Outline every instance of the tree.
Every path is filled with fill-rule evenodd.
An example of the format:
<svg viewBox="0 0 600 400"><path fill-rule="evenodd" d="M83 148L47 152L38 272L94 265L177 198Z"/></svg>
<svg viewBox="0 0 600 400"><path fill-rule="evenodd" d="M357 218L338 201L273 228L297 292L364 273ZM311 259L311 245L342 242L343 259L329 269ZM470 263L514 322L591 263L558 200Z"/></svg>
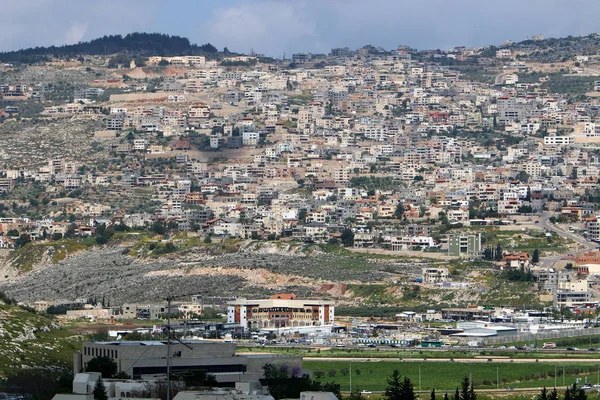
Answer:
<svg viewBox="0 0 600 400"><path fill-rule="evenodd" d="M298 216L298 220L302 222L305 222L307 214L307 210L303 208L299 210Z"/></svg>
<svg viewBox="0 0 600 400"><path fill-rule="evenodd" d="M124 53L119 53L114 56L110 59L108 64L108 68L116 68L120 66L127 67L129 67L130 62L133 61L131 57Z"/></svg>
<svg viewBox="0 0 600 400"><path fill-rule="evenodd" d="M397 218L402 218L405 211L406 211L402 203L398 203L398 204L394 213L394 217Z"/></svg>
<svg viewBox="0 0 600 400"><path fill-rule="evenodd" d="M8 388L15 398L17 397L26 399L49 400L57 393L63 393L70 390L72 386L73 375L69 373L61 373L58 377L55 371L48 371L41 369L25 369L12 372L7 375L4 388Z"/></svg>
<svg viewBox="0 0 600 400"><path fill-rule="evenodd" d="M432 390L430 394L430 400L436 400L435 388L433 389Z"/></svg>
<svg viewBox="0 0 600 400"><path fill-rule="evenodd" d="M386 379L387 385L384 392L383 397L388 400L405 400L401 397L402 395L402 390L403 382L401 382L401 377L399 371L396 369L394 369L391 375Z"/></svg>
<svg viewBox="0 0 600 400"><path fill-rule="evenodd" d="M328 391L333 393L337 398L341 398L340 389L340 385L332 383L321 384L320 382L312 380L309 375L305 374L298 377L299 369L293 368L290 372L286 365L282 365L278 367L270 363L263 365L265 381L269 389L269 394L278 400L284 398L299 398L302 391Z"/></svg>
<svg viewBox="0 0 600 400"><path fill-rule="evenodd" d="M352 391L349 396L344 398L346 400L364 400L364 398L360 392L358 391Z"/></svg>
<svg viewBox="0 0 600 400"><path fill-rule="evenodd" d="M353 246L354 242L354 234L351 229L345 228L347 229L344 229L341 235L341 239L342 243L345 247L349 247Z"/></svg>
<svg viewBox="0 0 600 400"><path fill-rule="evenodd" d="M529 180L530 176L524 171L518 171L520 172L516 175L516 179L522 182L523 183L527 183Z"/></svg>
<svg viewBox="0 0 600 400"><path fill-rule="evenodd" d="M103 382L101 377L99 377L96 382L93 389L93 396L94 400L108 400L108 397L106 393L106 389Z"/></svg>
<svg viewBox="0 0 600 400"><path fill-rule="evenodd" d="M540 257L539 258L540 254L539 249L536 248L533 253L531 260L532 263L535 264L539 263Z"/></svg>
<svg viewBox="0 0 600 400"><path fill-rule="evenodd" d="M470 377L465 376L461 384L460 400L476 400L476 394L474 391L472 383L469 378Z"/></svg>
<svg viewBox="0 0 600 400"><path fill-rule="evenodd" d="M495 260L497 261L501 261L503 258L503 250L501 245L499 243L496 247L495 256Z"/></svg>
<svg viewBox="0 0 600 400"><path fill-rule="evenodd" d="M102 356L91 358L86 367L86 372L97 372L101 373L102 378L108 379L114 377L117 373L118 367L114 360L108 357Z"/></svg>
<svg viewBox="0 0 600 400"><path fill-rule="evenodd" d="M416 400L417 397L414 391L414 386L411 381L408 377L404 377L404 378L401 385L401 399L404 400Z"/></svg>
<svg viewBox="0 0 600 400"><path fill-rule="evenodd" d="M587 400L587 395L583 388L581 387L577 387L576 383L573 383L573 385L567 388L566 392L565 390L564 400Z"/></svg>
<svg viewBox="0 0 600 400"><path fill-rule="evenodd" d="M16 237L20 236L20 234L18 230L14 229L9 229L7 233L7 236L12 237Z"/></svg>
<svg viewBox="0 0 600 400"><path fill-rule="evenodd" d="M162 235L163 235L167 233L167 228L164 222L159 220L156 220L152 225L152 226L151 230L157 234Z"/></svg>
<svg viewBox="0 0 600 400"><path fill-rule="evenodd" d="M543 387L540 392L535 398L537 400L548 400L548 389L547 391L546 387Z"/></svg>

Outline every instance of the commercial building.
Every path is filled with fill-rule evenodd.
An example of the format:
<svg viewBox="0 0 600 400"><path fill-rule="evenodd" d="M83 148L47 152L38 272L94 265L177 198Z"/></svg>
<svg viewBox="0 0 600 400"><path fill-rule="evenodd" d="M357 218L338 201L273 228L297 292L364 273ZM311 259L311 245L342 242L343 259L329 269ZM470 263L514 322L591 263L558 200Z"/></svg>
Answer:
<svg viewBox="0 0 600 400"><path fill-rule="evenodd" d="M204 341L188 341L171 343L171 370L174 375L197 371L201 371L215 376L218 382L235 382L261 379L263 375L263 364L270 363L302 368L302 358L262 354L237 355L235 351L236 343ZM113 342L85 342L81 353L75 354L74 359L74 373L83 372L91 359L95 357L108 357L117 363L118 372L123 372L135 379L142 379L149 380L163 378L166 374L167 367L168 345L166 341L117 341Z"/></svg>
<svg viewBox="0 0 600 400"><path fill-rule="evenodd" d="M311 326L319 326L332 325L334 321L334 306L332 301L320 300L298 300L294 294L277 294L268 299L258 300L239 299L228 303L228 323L240 324L243 328L256 330L266 328L295 328Z"/></svg>

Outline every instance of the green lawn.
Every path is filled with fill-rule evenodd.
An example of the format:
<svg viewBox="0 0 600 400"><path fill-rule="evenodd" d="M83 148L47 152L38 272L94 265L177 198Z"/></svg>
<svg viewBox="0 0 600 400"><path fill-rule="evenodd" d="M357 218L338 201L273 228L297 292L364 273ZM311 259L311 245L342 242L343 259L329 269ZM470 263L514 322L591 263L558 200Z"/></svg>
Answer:
<svg viewBox="0 0 600 400"><path fill-rule="evenodd" d="M343 392L350 390L350 374L348 370L352 367L352 390L384 391L386 385L386 379L394 369L398 369L402 375L410 378L417 389L429 390L435 388L437 392L454 390L460 383L464 376L471 376L476 387L481 388L496 388L496 376L498 376L501 388L509 387L517 388L545 386L554 387L554 364L546 363L477 363L439 362L410 362L396 361L362 362L349 360L347 361L304 361L304 368L313 371L313 375L323 373L322 382L335 382L340 384ZM586 375L591 383L596 383L599 364L589 363L578 363L565 365L565 384L572 384L578 376L585 382ZM557 385L562 387L562 367L560 364L557 368Z"/></svg>

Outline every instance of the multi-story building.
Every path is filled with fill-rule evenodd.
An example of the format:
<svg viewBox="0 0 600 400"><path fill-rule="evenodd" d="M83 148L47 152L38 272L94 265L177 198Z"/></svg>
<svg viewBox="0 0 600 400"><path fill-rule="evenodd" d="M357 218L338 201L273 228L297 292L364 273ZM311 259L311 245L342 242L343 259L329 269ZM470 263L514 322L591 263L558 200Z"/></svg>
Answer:
<svg viewBox="0 0 600 400"><path fill-rule="evenodd" d="M479 232L478 234L460 235L450 235L448 238L448 255L452 256L473 258L479 256L481 252L481 235Z"/></svg>
<svg viewBox="0 0 600 400"><path fill-rule="evenodd" d="M448 279L449 275L448 268L423 268L423 283L428 284L432 284L443 283Z"/></svg>
<svg viewBox="0 0 600 400"><path fill-rule="evenodd" d="M298 300L294 294L277 294L268 299L256 300L239 299L228 303L228 323L234 323L239 324L246 329L280 328L333 325L334 321L334 302L325 300Z"/></svg>

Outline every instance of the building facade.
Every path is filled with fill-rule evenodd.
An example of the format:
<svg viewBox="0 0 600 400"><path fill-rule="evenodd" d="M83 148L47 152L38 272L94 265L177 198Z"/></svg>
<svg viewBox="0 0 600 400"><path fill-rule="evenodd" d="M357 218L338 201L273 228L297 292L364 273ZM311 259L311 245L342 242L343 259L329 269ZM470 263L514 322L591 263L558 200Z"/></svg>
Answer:
<svg viewBox="0 0 600 400"><path fill-rule="evenodd" d="M481 234L471 234L469 235L450 235L448 239L448 255L452 256L470 258L479 256L481 252Z"/></svg>
<svg viewBox="0 0 600 400"><path fill-rule="evenodd" d="M228 323L235 323L240 325L245 329L280 328L331 325L334 323L334 306L332 301L320 300L299 300L293 295L274 295L270 299L256 300L239 299L228 303Z"/></svg>
<svg viewBox="0 0 600 400"><path fill-rule="evenodd" d="M191 341L189 342L175 342L170 344L171 364L172 375L185 374L196 371L201 371L215 376L218 382L234 382L256 380L263 377L262 366L266 363L302 367L302 357L275 356L263 354L242 355L236 354L236 343L205 341ZM166 341L118 341L114 342L84 342L81 353L75 354L74 361L74 374L84 371L90 360L96 357L107 357L111 359L117 364L118 372L123 372L135 379L151 379L162 378L166 375L167 367L167 358L169 347Z"/></svg>

